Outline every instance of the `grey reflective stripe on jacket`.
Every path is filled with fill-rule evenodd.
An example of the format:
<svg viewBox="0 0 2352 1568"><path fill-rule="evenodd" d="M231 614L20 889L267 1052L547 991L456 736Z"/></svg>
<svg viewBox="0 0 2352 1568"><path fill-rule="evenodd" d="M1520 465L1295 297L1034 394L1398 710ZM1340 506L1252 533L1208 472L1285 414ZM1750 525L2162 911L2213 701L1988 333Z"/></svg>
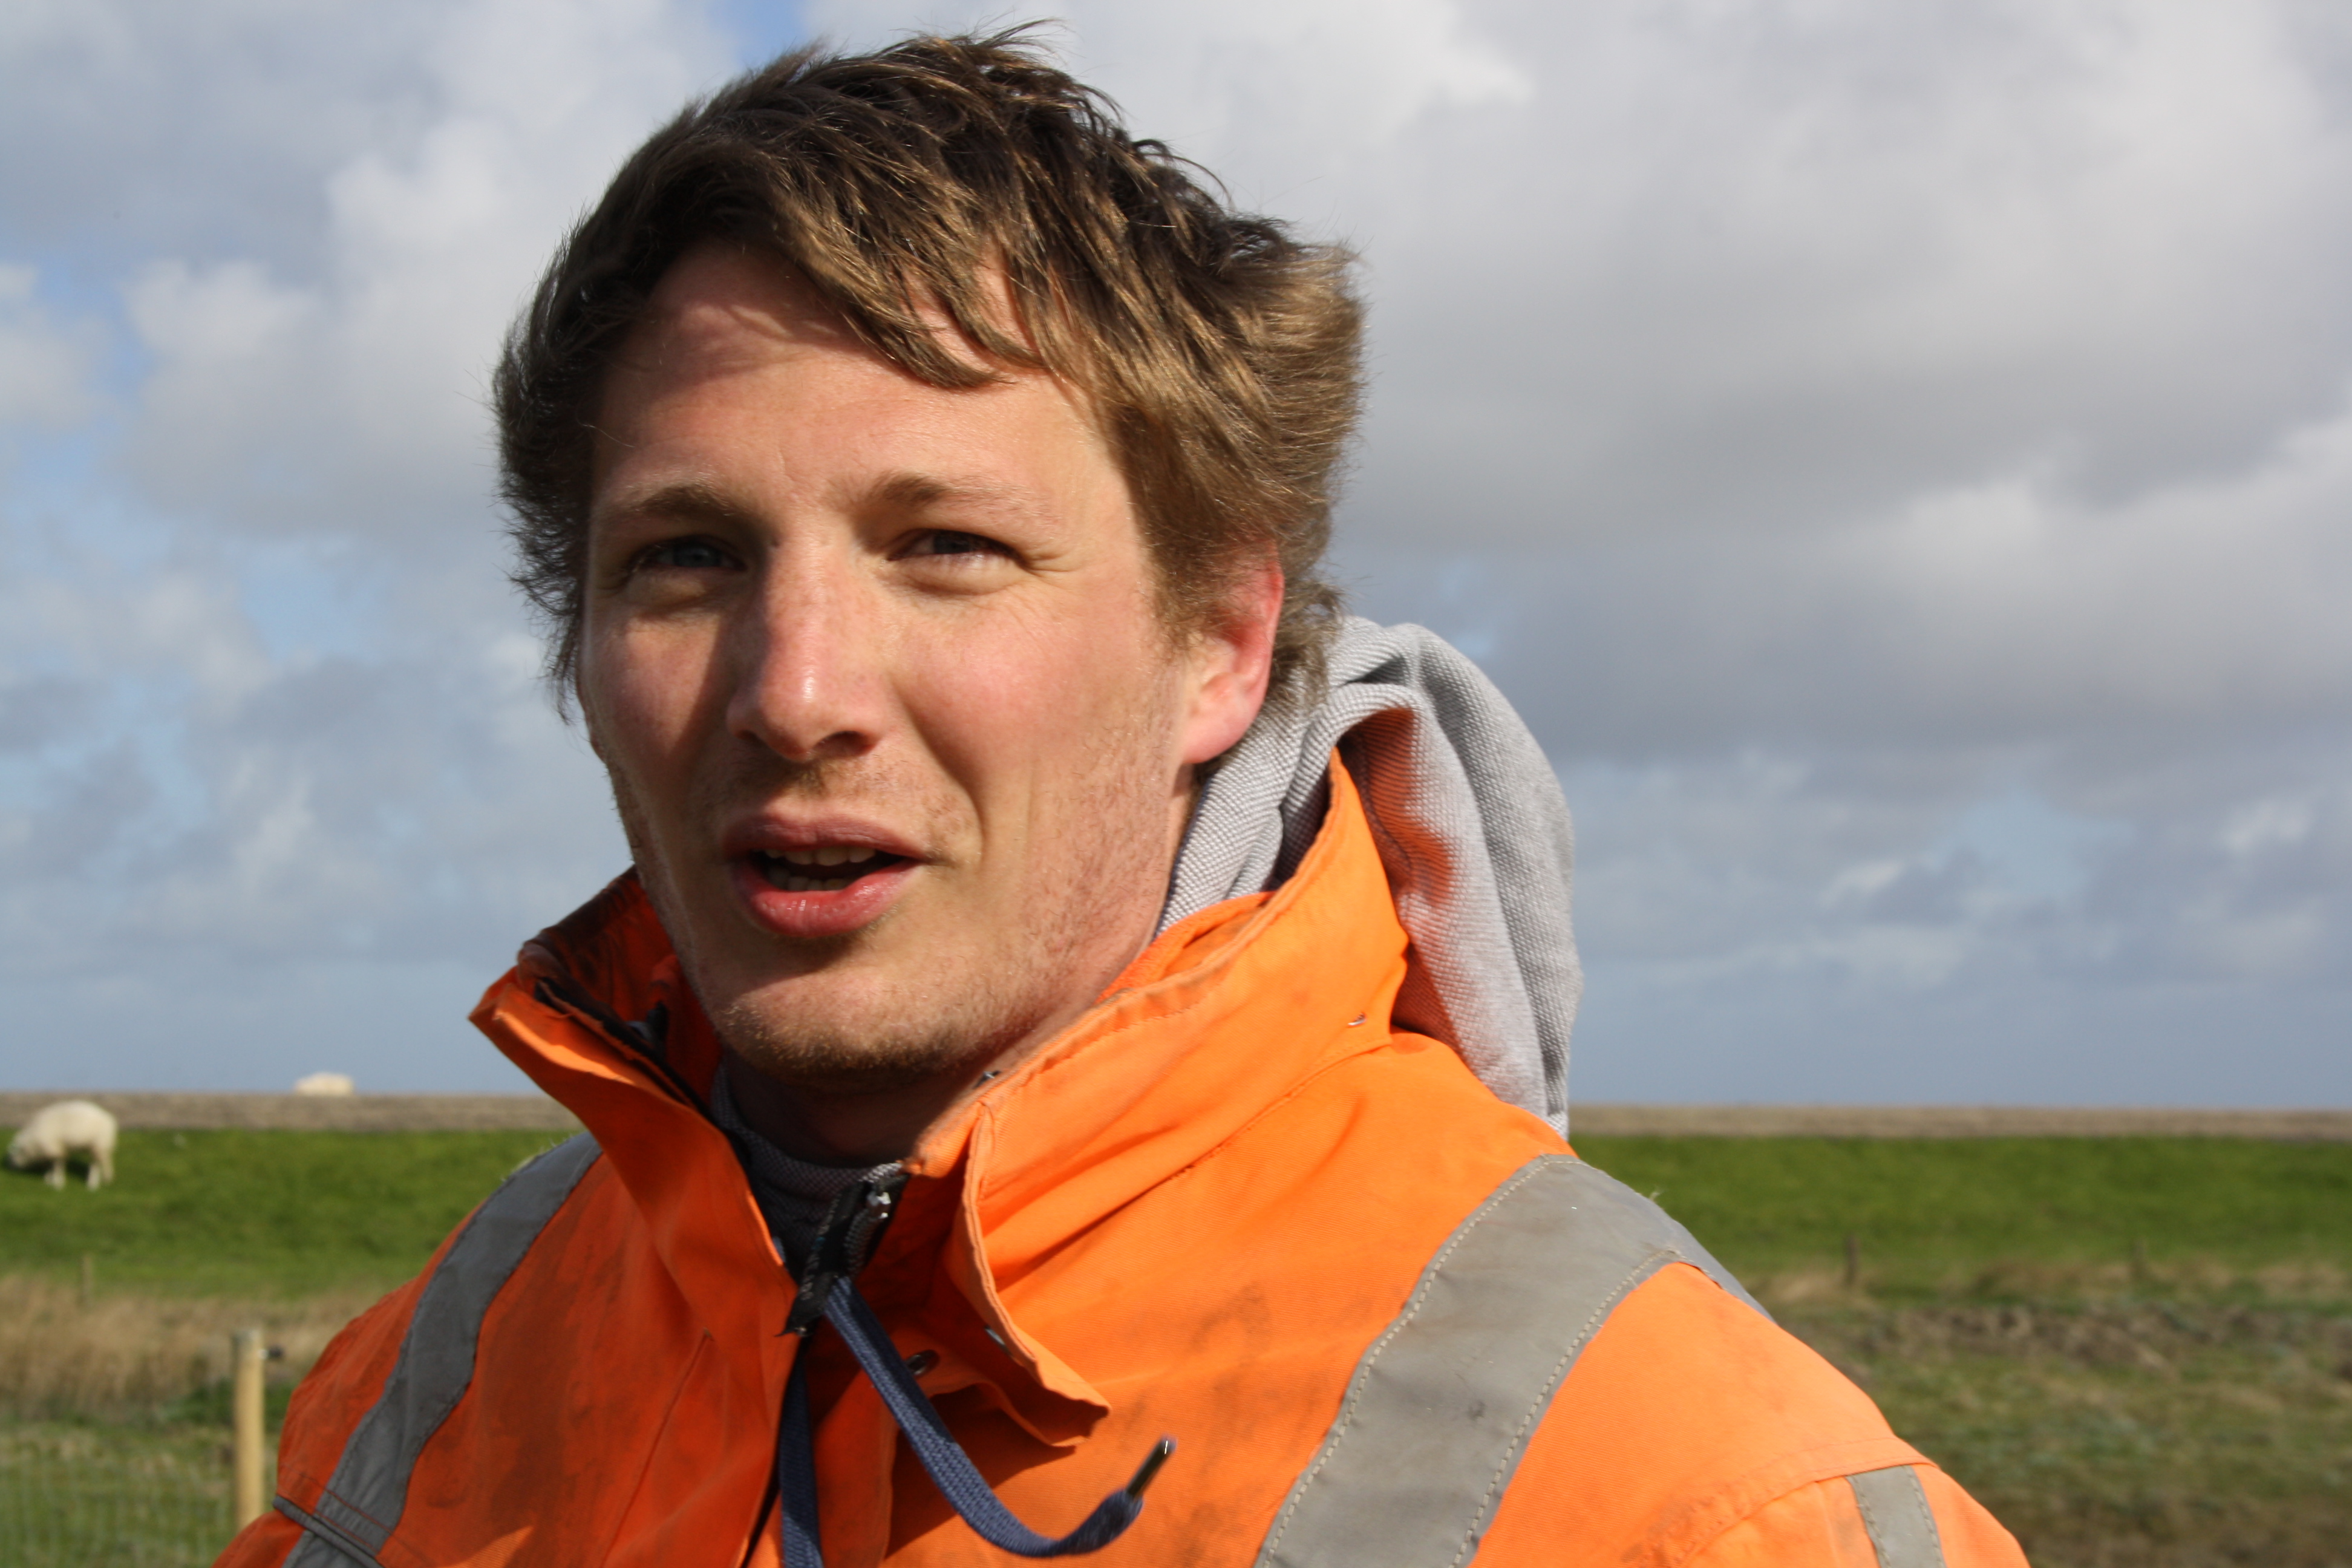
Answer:
<svg viewBox="0 0 2352 1568"><path fill-rule="evenodd" d="M601 1152L593 1137L583 1132L548 1151L515 1173L476 1211L443 1258L416 1301L393 1372L378 1401L357 1424L315 1509L305 1510L280 1496L277 1510L303 1526L307 1534L285 1560L285 1568L342 1568L348 1560L372 1565L403 1516L411 1473L423 1448L457 1405L471 1383L479 1330L493 1300Z"/></svg>
<svg viewBox="0 0 2352 1568"><path fill-rule="evenodd" d="M1945 1561L1936 1521L1915 1468L1896 1466L1847 1477L1874 1549L1878 1568L1943 1568Z"/></svg>
<svg viewBox="0 0 2352 1568"><path fill-rule="evenodd" d="M1648 1200L1572 1156L1546 1155L1523 1166L1459 1226L1425 1268L1404 1309L1360 1361L1329 1434L1286 1500L1257 1559L1257 1568L1457 1568L1472 1556L1553 1395L1611 1310L1660 1268L1677 1261L1696 1265L1751 1307L1755 1301L1683 1228ZM285 1568L373 1567L403 1515L415 1459L471 1384L478 1332L490 1303L600 1153L583 1132L520 1169L476 1212L421 1293L384 1393L356 1426L314 1510L278 1497L277 1509L306 1529ZM1943 1568L1934 1520L1913 1468L1902 1465L1848 1478L1882 1568Z"/></svg>
<svg viewBox="0 0 2352 1568"><path fill-rule="evenodd" d="M1429 1264L1400 1315L1363 1355L1325 1441L1285 1502L1256 1560L1258 1568L1456 1568L1472 1557L1553 1396L1614 1306L1661 1268L1675 1261L1694 1264L1753 1308L1753 1299L1685 1229L1647 1199L1570 1155L1545 1155L1521 1168L1462 1224ZM1933 1568L1941 1563L1928 1521L1929 1555L1893 1555L1881 1544L1881 1568ZM1885 1470L1855 1479L1879 1488Z"/></svg>

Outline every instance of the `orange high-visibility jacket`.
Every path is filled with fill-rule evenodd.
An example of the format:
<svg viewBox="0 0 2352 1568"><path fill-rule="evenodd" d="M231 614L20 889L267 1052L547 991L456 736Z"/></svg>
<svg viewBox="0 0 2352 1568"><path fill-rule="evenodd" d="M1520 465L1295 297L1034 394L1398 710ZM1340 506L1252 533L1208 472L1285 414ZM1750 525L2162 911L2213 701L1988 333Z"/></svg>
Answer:
<svg viewBox="0 0 2352 1568"><path fill-rule="evenodd" d="M1097 1555L1105 1568L1425 1562L1432 1568L1643 1564L2022 1567L2011 1538L1956 1485L1893 1434L1866 1395L1714 1276L1694 1243L1630 1241L1647 1256L1581 1323L1528 1317L1482 1351L1443 1360L1494 1302L1531 1300L1507 1279L1512 1248L1541 1250L1590 1215L1654 1213L1580 1163L1543 1121L1497 1100L1444 1044L1390 1027L1407 948L1355 789L1336 763L1328 822L1297 873L1280 890L1220 903L1164 932L1083 1019L967 1104L915 1152L897 1217L857 1281L961 1443L1006 1504L1038 1531L1065 1531L1122 1484L1163 1434L1178 1443L1134 1527ZM915 1461L836 1333L782 1334L793 1295L729 1142L704 1111L719 1050L637 883L627 878L534 942L483 1001L475 1020L590 1131L520 1172L445 1245L426 1271L348 1327L296 1394L282 1442L278 1508L240 1534L223 1563L725 1567L777 1563L772 1476L781 1404L794 1355L809 1363L827 1568L1008 1563L958 1519ZM1540 1192L1555 1205L1534 1226L1476 1222Z"/></svg>

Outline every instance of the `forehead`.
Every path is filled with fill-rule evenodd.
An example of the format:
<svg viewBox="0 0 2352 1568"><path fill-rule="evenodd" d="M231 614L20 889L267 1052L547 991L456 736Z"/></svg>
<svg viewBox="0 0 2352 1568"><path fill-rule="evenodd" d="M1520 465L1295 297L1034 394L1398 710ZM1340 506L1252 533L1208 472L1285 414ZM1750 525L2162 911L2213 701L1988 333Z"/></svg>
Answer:
<svg viewBox="0 0 2352 1568"><path fill-rule="evenodd" d="M936 313L931 323L940 348L987 379L975 386L944 387L913 375L871 347L803 277L771 255L708 243L690 250L663 276L610 365L601 396L592 480L602 503L609 483L685 457L677 437L691 430L703 448L730 444L738 456L795 447L800 461L837 468L868 450L988 468L1105 468L1114 463L1088 399L1067 383L1046 373L992 363Z"/></svg>
<svg viewBox="0 0 2352 1568"><path fill-rule="evenodd" d="M773 258L737 247L707 242L689 249L662 275L615 359L615 369L625 374L722 374L754 369L769 358L799 351L865 352L866 346L849 325L800 273Z"/></svg>

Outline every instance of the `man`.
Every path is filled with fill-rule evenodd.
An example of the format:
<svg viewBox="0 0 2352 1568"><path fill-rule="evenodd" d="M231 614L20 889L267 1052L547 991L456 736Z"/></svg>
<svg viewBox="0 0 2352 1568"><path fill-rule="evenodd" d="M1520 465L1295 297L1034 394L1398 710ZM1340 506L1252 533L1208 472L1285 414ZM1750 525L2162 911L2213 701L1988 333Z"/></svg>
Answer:
<svg viewBox="0 0 2352 1568"><path fill-rule="evenodd" d="M610 773L635 869L526 949L475 1019L589 1131L517 1173L407 1286L337 1339L289 1412L276 1510L230 1548L230 1563L928 1564L1100 1552L1108 1563L2020 1563L2010 1538L1656 1210L1574 1160L1563 1141L1565 1041L1579 984L1567 923L1567 819L1539 752L1490 685L1427 634L1341 620L1315 573L1357 386L1357 318L1341 256L1221 207L1157 144L1131 141L1089 94L1011 37L916 41L860 58L793 55L688 111L635 155L558 258L509 343L498 399L525 586L551 619L555 672Z"/></svg>

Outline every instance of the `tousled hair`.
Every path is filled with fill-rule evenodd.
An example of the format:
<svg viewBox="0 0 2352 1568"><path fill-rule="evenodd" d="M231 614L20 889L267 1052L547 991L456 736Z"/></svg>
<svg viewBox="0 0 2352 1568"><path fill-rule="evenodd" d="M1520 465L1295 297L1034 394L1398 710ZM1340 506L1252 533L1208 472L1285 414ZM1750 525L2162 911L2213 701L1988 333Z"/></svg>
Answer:
<svg viewBox="0 0 2352 1568"><path fill-rule="evenodd" d="M1320 574L1338 476L1360 403L1361 315L1344 248L1297 239L1280 221L1230 211L1163 143L1129 137L1108 100L1053 65L1023 27L986 37L919 37L862 56L796 50L688 108L634 154L562 247L508 337L493 384L517 582L550 631L548 675L567 697L578 676L595 416L607 368L663 274L694 245L721 239L770 254L800 273L861 342L908 374L942 388L976 386L995 374L941 342L939 316L997 363L1054 374L1086 393L1135 497L1168 625L1185 633L1213 625L1238 580L1271 556L1286 576L1272 691L1292 700L1318 686L1340 595Z"/></svg>

